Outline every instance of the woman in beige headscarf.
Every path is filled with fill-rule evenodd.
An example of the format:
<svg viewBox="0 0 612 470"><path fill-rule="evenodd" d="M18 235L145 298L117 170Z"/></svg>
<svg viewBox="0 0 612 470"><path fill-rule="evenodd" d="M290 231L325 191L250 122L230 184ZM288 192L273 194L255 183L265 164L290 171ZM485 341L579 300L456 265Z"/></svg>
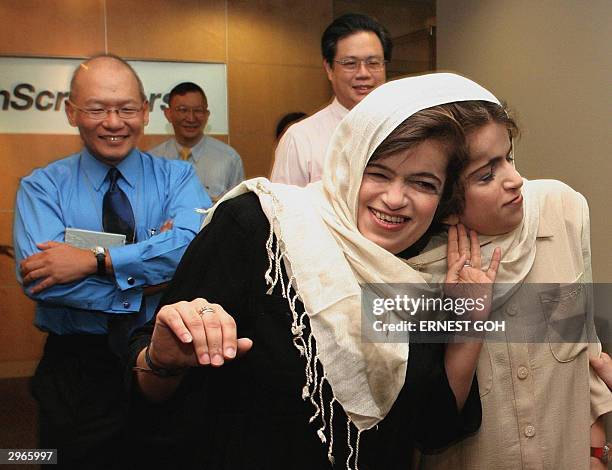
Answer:
<svg viewBox="0 0 612 470"><path fill-rule="evenodd" d="M450 102L496 99L477 84L453 74L435 74L390 82L374 91L348 114L337 130L328 151L323 181L302 188L273 184L262 178L246 181L226 195L207 217L203 230L188 249L165 298L156 319L133 337L131 348L137 386L150 401L163 402L175 418L177 403L188 408L189 419L178 428L166 425L167 433L181 442L174 455L204 468L321 469L334 465L367 468L407 468L415 445L425 451L452 443L479 428L480 406L473 376L479 344L444 345L396 343L361 342L361 283L423 283L425 279L402 260L411 254L432 223L444 215L454 193L454 177L461 167L464 144L462 132L448 112ZM466 264L454 246L457 260L448 271L447 282L479 282L492 285L499 259L499 251L488 270ZM239 336L250 337L236 341L236 328L219 306L209 304L203 298L222 305L235 319ZM252 347L243 359L218 368L195 367L205 365L217 366ZM478 252L478 243L472 239L472 249ZM159 416L160 405L149 415Z"/></svg>
<svg viewBox="0 0 612 470"><path fill-rule="evenodd" d="M490 335L482 349L477 370L477 374L483 410L483 423L478 433L444 452L427 458L426 470L505 470L526 469L585 470L606 467L600 458L605 452L601 417L612 410L612 395L589 367L589 353L599 355L601 349L593 330L593 319L589 310L589 287L591 272L588 206L583 196L561 182L550 180L525 181L514 167L512 138L517 132L516 125L502 106L490 102L467 103L452 112L465 130L470 160L461 176L465 192L465 205L457 220L479 233L483 261L490 257L494 247L500 247L504 253L496 280L493 319L505 322L505 331ZM428 250L408 261L411 265L441 282L446 274L446 251L444 236L432 241Z"/></svg>

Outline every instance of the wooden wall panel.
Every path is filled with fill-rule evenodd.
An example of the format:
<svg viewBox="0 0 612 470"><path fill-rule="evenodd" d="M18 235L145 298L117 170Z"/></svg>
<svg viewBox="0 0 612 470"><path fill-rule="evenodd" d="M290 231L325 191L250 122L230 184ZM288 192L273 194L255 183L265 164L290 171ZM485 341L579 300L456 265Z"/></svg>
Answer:
<svg viewBox="0 0 612 470"><path fill-rule="evenodd" d="M254 65L234 63L228 67L228 82L231 92L229 102L231 143L243 158L247 177L268 176L272 164L275 144L275 131L278 120L288 112L300 111L311 113L324 105L331 98L331 91L322 67L277 66L253 64Z"/></svg>
<svg viewBox="0 0 612 470"><path fill-rule="evenodd" d="M151 148L157 145L170 138L171 136L163 134L156 134L146 135L146 134L139 140L139 146L142 150L147 151Z"/></svg>
<svg viewBox="0 0 612 470"><path fill-rule="evenodd" d="M104 51L104 31L103 0L3 0L0 4L0 55L17 55L80 57L88 56Z"/></svg>
<svg viewBox="0 0 612 470"><path fill-rule="evenodd" d="M396 37L425 28L428 19L435 17L436 0L385 0L384 2L368 0L334 0L334 16L339 16L348 13L357 13L366 14L372 16L385 26L390 33L392 37Z"/></svg>
<svg viewBox="0 0 612 470"><path fill-rule="evenodd" d="M34 303L23 294L20 288L14 280L14 286L0 286L0 302L11 307L3 309L2 316L3 326L0 330L0 344L4 345L0 350L0 362L17 362L38 360L42 351L42 346L44 334L33 326L34 310Z"/></svg>
<svg viewBox="0 0 612 470"><path fill-rule="evenodd" d="M0 255L0 314L2 318L2 328L0 328L0 378L26 376L31 374L41 354L45 335L33 326L34 310L34 303L22 293L21 286L16 282L14 260L5 255ZM12 211L9 213L2 211L0 219L0 244L12 244Z"/></svg>
<svg viewBox="0 0 612 470"><path fill-rule="evenodd" d="M21 177L28 175L35 168L45 166L51 162L78 150L81 145L79 135L4 134L0 134L0 158L3 163L4 170L0 174L0 185L3 189L0 193L0 209L13 209L15 193Z"/></svg>
<svg viewBox="0 0 612 470"><path fill-rule="evenodd" d="M230 63L239 62L257 64L274 64L322 66L320 47L321 34L332 19L332 2L328 0L313 0L306 2L299 0L228 0L228 58Z"/></svg>
<svg viewBox="0 0 612 470"><path fill-rule="evenodd" d="M0 245L11 246L12 242L13 209L0 209ZM14 275L10 272L4 271L5 265L0 262L0 286L5 284L10 279L14 278ZM0 252L0 258L9 258Z"/></svg>
<svg viewBox="0 0 612 470"><path fill-rule="evenodd" d="M226 35L225 0L184 0L170 2L166 0L106 0L107 4L108 23L109 51L127 58L175 60L188 61L226 62Z"/></svg>

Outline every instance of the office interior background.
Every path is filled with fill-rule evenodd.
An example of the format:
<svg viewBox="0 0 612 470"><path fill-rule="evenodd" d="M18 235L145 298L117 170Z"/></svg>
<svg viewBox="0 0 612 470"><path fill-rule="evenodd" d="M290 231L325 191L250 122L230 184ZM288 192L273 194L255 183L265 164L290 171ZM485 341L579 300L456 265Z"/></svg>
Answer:
<svg viewBox="0 0 612 470"><path fill-rule="evenodd" d="M394 42L393 60L388 66L388 79L431 70L459 72L483 84L514 109L523 135L516 145L516 165L526 178L558 178L584 194L590 205L594 279L598 282L612 282L612 214L609 207L612 199L612 133L610 129L612 102L612 3L608 0L201 0L0 0L0 57L83 58L106 50L127 59L224 63L227 67L229 134L216 137L230 143L242 156L247 177L267 176L273 161L275 125L280 117L291 110L312 113L329 101L332 92L322 67L319 37L333 18L350 11L373 15L389 29ZM13 432L20 419L20 406L27 412L27 378L33 374L45 337L32 326L34 306L23 294L15 279L15 268L8 249L0 250L0 400L18 408L0 412L0 428L5 429L0 447L35 447L27 422L22 434ZM12 246L13 207L19 179L37 168L80 149L78 135L8 134L0 129L0 246ZM168 137L145 134L140 147L147 149Z"/></svg>

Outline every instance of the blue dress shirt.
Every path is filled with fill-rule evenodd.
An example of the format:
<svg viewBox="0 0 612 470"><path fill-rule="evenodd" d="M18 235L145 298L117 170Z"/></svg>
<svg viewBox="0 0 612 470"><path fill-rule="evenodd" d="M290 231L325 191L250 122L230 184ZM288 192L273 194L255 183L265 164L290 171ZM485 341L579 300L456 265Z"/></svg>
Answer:
<svg viewBox="0 0 612 470"><path fill-rule="evenodd" d="M106 334L108 315L136 314L135 326L142 324L153 316L161 294L143 298L143 287L164 283L171 279L183 253L200 228L202 216L194 209L211 207L211 202L191 166L184 162L160 159L134 148L127 157L116 166L122 176L117 182L129 199L134 212L137 243L108 249L114 269L114 277L92 275L77 282L55 285L33 295L28 287L24 287L25 294L37 301L35 323L41 330L61 334ZM103 198L109 186L107 174L110 167L94 158L87 149L34 171L21 181L16 200L14 228L14 242L17 265L17 280L22 283L18 262L39 251L35 244L50 240L64 242L65 231L68 227L102 232L102 208ZM169 218L174 222L171 230L159 234L159 229Z"/></svg>

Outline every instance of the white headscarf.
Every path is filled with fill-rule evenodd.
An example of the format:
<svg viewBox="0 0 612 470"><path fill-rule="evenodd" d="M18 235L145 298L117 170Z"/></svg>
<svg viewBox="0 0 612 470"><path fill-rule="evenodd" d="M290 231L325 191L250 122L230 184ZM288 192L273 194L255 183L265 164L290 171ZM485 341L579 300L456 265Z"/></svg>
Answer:
<svg viewBox="0 0 612 470"><path fill-rule="evenodd" d="M318 413L324 411L315 400L321 394L322 379L330 384L334 396L359 431L371 428L384 418L397 398L405 382L409 349L408 344L369 343L361 341L361 296L360 283L424 283L425 279L403 261L361 235L357 227L358 194L366 164L376 148L399 124L418 111L446 103L470 100L498 101L491 93L471 80L451 73L438 73L402 79L382 85L351 110L336 129L329 146L324 164L323 180L303 188L274 184L263 178L245 181L222 198L220 202L250 191L257 193L278 242L278 252L272 253L270 239L268 246L271 262L268 279L270 286L278 282L281 258L289 276L289 285L283 288L294 314L293 332L295 345L307 357L306 384L303 395L310 398ZM304 317L294 310L292 288L304 304L316 345L315 356L311 337L302 337ZM316 361L323 365L324 378L316 377ZM324 442L325 423L318 434ZM211 212L203 224L208 224L213 216Z"/></svg>

